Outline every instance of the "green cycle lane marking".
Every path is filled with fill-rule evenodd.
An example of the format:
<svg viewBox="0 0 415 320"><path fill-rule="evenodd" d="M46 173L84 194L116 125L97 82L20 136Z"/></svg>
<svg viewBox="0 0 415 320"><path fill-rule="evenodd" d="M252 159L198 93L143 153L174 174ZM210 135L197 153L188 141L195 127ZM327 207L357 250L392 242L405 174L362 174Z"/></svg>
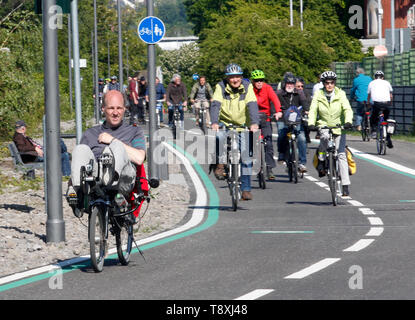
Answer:
<svg viewBox="0 0 415 320"><path fill-rule="evenodd" d="M209 208L207 218L203 224L178 234L147 244L140 246L140 250L144 251L197 233L207 229L214 225L218 221L219 215L219 196L213 184L194 157L187 153L186 151L170 142L172 146L186 157L199 175L207 190L209 195ZM58 271L55 269L45 273L19 280L0 286L0 292L6 291L18 287L46 279L56 275ZM62 274L76 270L89 267L91 263L89 258L88 260L63 267L59 272ZM113 254L105 259L116 259L118 254ZM134 248L131 253L136 253L138 252L137 248Z"/></svg>
<svg viewBox="0 0 415 320"><path fill-rule="evenodd" d="M399 200L399 202L408 203L415 203L415 200Z"/></svg>

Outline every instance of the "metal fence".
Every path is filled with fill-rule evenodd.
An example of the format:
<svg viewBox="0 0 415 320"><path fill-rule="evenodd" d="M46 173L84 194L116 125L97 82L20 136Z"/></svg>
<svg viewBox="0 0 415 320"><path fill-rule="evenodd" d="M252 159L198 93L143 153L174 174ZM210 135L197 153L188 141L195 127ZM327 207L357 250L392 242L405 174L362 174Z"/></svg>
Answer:
<svg viewBox="0 0 415 320"><path fill-rule="evenodd" d="M371 57L364 58L361 62L351 61L353 62L334 62L331 67L333 71L335 71L338 76L337 85L343 87L352 86L353 80L356 76L356 68L361 67L364 69L366 74L372 77L377 70L382 70L385 74L385 79L389 81L392 85L401 86L408 86L415 85L415 49L411 49L410 51L400 54L396 54L393 56L386 56L381 58Z"/></svg>
<svg viewBox="0 0 415 320"><path fill-rule="evenodd" d="M396 120L397 124L397 133L408 134L415 134L415 86L393 86L393 100L392 105L390 108L390 118ZM354 101L350 101L350 94L351 86L341 86L337 83L336 85L341 88L345 91L353 109L354 113L356 113L357 103ZM314 84L308 84L304 87L311 93Z"/></svg>

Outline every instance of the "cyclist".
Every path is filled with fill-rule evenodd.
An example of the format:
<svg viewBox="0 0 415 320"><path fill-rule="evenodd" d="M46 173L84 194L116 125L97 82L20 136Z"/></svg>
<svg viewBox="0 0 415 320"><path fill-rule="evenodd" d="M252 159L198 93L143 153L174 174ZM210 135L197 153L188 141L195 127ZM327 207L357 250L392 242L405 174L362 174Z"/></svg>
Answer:
<svg viewBox="0 0 415 320"><path fill-rule="evenodd" d="M307 103L308 107L311 103L312 97L308 90L305 90L305 82L304 78L300 77L297 77L296 80L295 88L299 91L302 90L304 93ZM311 140L309 135L308 124L304 120L303 125L306 141L306 143L311 143ZM304 113L307 117L308 119L308 111L304 111Z"/></svg>
<svg viewBox="0 0 415 320"><path fill-rule="evenodd" d="M184 112L183 107L187 107L187 90L185 84L181 82L181 76L177 74L174 74L170 83L167 88L167 92L166 96L168 108L168 123L171 128L173 121L174 111L173 106L178 104L180 115L180 126L183 127L184 116Z"/></svg>
<svg viewBox="0 0 415 320"><path fill-rule="evenodd" d="M164 123L163 122L163 104L166 100L166 92L164 86L160 81L159 77L156 77L155 80L156 86L155 84L156 98L156 108L158 109L160 117L160 124ZM145 95L146 102L149 103L149 94L148 90L149 88L147 87Z"/></svg>
<svg viewBox="0 0 415 320"><path fill-rule="evenodd" d="M340 123L346 129L352 129L353 113L349 102L344 91L335 86L336 82L337 76L333 71L326 71L321 75L324 88L316 92L313 98L310 108L308 121L310 130L315 130L316 126L335 126ZM333 130L338 156L340 174L342 186L342 192L343 196L349 196L349 188L350 182L347 158L345 153L346 139L346 134L339 128ZM318 157L319 161L318 168L320 177L325 176L325 170L324 161L329 135L328 129L320 130L320 144L318 150Z"/></svg>
<svg viewBox="0 0 415 320"><path fill-rule="evenodd" d="M381 71L376 71L374 75L375 80L369 83L368 88L368 101L372 100L373 102L372 114L370 120L371 125L372 129L372 137L376 139L376 131L378 120L379 112L383 111L384 115L384 119L387 120L389 116L390 112L389 107L393 98L393 91L392 87L388 81L384 80L384 73ZM393 148L393 146L390 134L388 132L387 137L387 145L389 148Z"/></svg>
<svg viewBox="0 0 415 320"><path fill-rule="evenodd" d="M219 131L219 122L228 125L235 125L239 126L248 125L251 131L257 132L259 128L259 118L257 101L252 85L249 81L243 80L243 70L239 65L232 63L226 66L225 72L226 78L216 85L211 108L211 112L212 130ZM252 162L247 161L242 157L241 191L243 200L252 200L251 187L251 174ZM218 163L214 172L217 179L224 180L224 167L225 159L220 151ZM240 141L241 154L245 153L248 142L246 138L247 135L241 134ZM222 146L226 135L222 131L218 133L218 145Z"/></svg>
<svg viewBox="0 0 415 320"><path fill-rule="evenodd" d="M140 127L130 125L123 121L124 114L126 109L123 95L119 91L111 90L106 93L104 97L104 101L102 109L105 116L105 120L103 124L91 128L85 131L80 142L74 149L72 154L71 177L68 186L67 197L71 205L73 212L76 217L81 217L83 214L82 210L83 195L80 186L80 168L87 165L92 160L94 161L93 172L95 178L100 171L100 178L103 186L113 188L119 191L119 196L127 197L134 186L136 177L136 169L135 165L140 165L144 162L146 154L146 150L144 133ZM108 169L97 168L97 159L102 155L108 155L112 162Z"/></svg>
<svg viewBox="0 0 415 320"><path fill-rule="evenodd" d="M106 84L103 90L104 95L105 94L109 91L111 90L115 90L120 91L120 85L117 81L117 76L113 75L115 76L111 76L110 80L111 80L110 82Z"/></svg>
<svg viewBox="0 0 415 320"><path fill-rule="evenodd" d="M206 82L206 76L200 76L199 81L194 84L191 90L190 97L190 102L194 105L196 114L196 125L198 125L199 119L199 110L203 104L206 111L207 109L206 115L206 119L207 127L209 127L210 121L209 103L212 103L213 91L209 83Z"/></svg>
<svg viewBox="0 0 415 320"><path fill-rule="evenodd" d="M364 104L368 99L368 86L372 79L372 78L366 75L363 68L357 68L356 71L357 77L353 81L353 85L350 92L350 101L354 98L356 99L357 103L356 116L356 120L355 124L358 131L361 131L361 125L364 112Z"/></svg>
<svg viewBox="0 0 415 320"><path fill-rule="evenodd" d="M309 105L303 91L295 89L296 79L292 74L287 74L282 83L282 88L276 92L281 104L282 111L284 112L292 106L298 107L302 106L302 111L308 111ZM277 122L278 134L278 163L285 166L286 165L285 156L288 145L287 135L288 131L288 127L283 118L282 118ZM297 136L298 138L299 160L299 165L298 167L301 172L307 172L306 164L307 158L306 159L307 145L303 127L301 124L298 128L299 131Z"/></svg>
<svg viewBox="0 0 415 320"><path fill-rule="evenodd" d="M133 75L132 79L129 81L129 85L130 113L130 123L132 124L135 118L137 120L144 118L144 115L139 113L140 112L138 98L139 100L139 89L138 80L139 72L137 72Z"/></svg>
<svg viewBox="0 0 415 320"><path fill-rule="evenodd" d="M272 141L272 126L269 117L275 118L277 120L282 117L281 106L280 102L275 92L271 86L265 82L265 73L261 70L254 70L251 74L251 78L255 95L256 95L259 112L260 122L260 126L262 134L266 143L265 151L266 173L268 180L276 180L272 170L276 166L274 158L274 151Z"/></svg>

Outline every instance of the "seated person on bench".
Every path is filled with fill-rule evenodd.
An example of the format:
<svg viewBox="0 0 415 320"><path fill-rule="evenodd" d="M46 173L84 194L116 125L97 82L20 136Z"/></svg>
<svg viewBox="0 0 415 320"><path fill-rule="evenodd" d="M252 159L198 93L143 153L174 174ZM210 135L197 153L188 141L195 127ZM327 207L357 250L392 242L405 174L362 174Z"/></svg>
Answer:
<svg viewBox="0 0 415 320"><path fill-rule="evenodd" d="M110 90L104 95L102 110L105 116L104 123L86 130L81 139L80 144L76 146L72 154L72 168L71 180L68 185L67 198L76 217L80 217L83 215L82 204L83 195L80 189L80 168L89 164L92 159L93 162L93 176L99 179L101 186L105 188L109 188L117 190L120 196L128 197L135 184L136 178L136 165L142 165L145 159L146 154L144 133L140 127L133 126L123 121L124 114L126 109L123 96L118 90ZM109 165L101 165L98 171L98 157L104 157L108 159ZM97 176L100 171L100 177Z"/></svg>
<svg viewBox="0 0 415 320"><path fill-rule="evenodd" d="M20 120L15 123L15 133L13 137L13 141L15 144L19 152L22 159L23 163L34 162L43 162L44 158L43 147L30 137L26 135L27 128L25 121ZM65 144L62 139L60 140L61 146L62 172L62 176L70 176L71 172L70 158Z"/></svg>

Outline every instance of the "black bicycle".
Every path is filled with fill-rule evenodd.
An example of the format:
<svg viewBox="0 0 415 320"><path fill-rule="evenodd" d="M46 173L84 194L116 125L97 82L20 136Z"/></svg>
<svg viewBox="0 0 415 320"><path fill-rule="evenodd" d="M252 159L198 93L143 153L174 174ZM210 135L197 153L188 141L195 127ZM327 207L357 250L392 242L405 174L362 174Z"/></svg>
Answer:
<svg viewBox="0 0 415 320"><path fill-rule="evenodd" d="M204 102L208 100L203 100L201 104L200 108L198 108L198 124L203 133L206 134L207 132L207 127L206 118L207 120L206 114L208 111L208 109L204 107Z"/></svg>
<svg viewBox="0 0 415 320"><path fill-rule="evenodd" d="M339 197L341 190L341 181L339 167L338 155L335 140L332 129L342 128L341 124L336 126L330 127L328 126L320 127L320 130L327 129L329 130L329 136L325 158L325 166L328 179L329 188L330 188L331 195L333 206L337 206L339 201Z"/></svg>
<svg viewBox="0 0 415 320"><path fill-rule="evenodd" d="M105 258L108 252L108 243L109 233L115 236L117 252L119 260L122 265L128 265L132 249L134 243L141 254L141 252L134 240L133 225L137 223L134 213L137 213L142 202L146 201L150 202L150 197L143 192L142 183L143 179L148 180L144 177L137 177L135 185L130 199L127 199L116 191L103 187L99 179L92 176L93 168L93 160L86 166L82 166L80 170L81 175L80 186L83 196L83 208L85 212L89 213L88 224L88 237L90 245L90 253L92 265L95 272L102 272ZM103 155L98 160L98 171L110 164L112 161ZM98 172L98 177L100 176L100 172Z"/></svg>
<svg viewBox="0 0 415 320"><path fill-rule="evenodd" d="M174 105L172 106L173 110L173 120L171 128L173 136L173 139L176 140L177 136L177 131L179 127L180 129L180 111L179 109L181 105Z"/></svg>
<svg viewBox="0 0 415 320"><path fill-rule="evenodd" d="M288 148L286 154L286 160L288 172L289 180L291 182L298 183L298 179L300 175L299 170L299 162L298 147L297 136L299 132L298 127L299 123L295 122L291 122L287 124L288 128L287 136L288 140Z"/></svg>
<svg viewBox="0 0 415 320"><path fill-rule="evenodd" d="M361 130L362 140L365 141L370 141L371 135L370 116L371 116L369 104L368 106L367 102L364 102L363 118L362 119Z"/></svg>
<svg viewBox="0 0 415 320"><path fill-rule="evenodd" d="M377 152L380 155L385 155L386 153L387 135L387 131L388 123L384 118L384 114L382 110L379 113L379 118L377 132L376 138Z"/></svg>
<svg viewBox="0 0 415 320"><path fill-rule="evenodd" d="M267 143L262 134L260 134L260 167L259 172L257 176L258 177L259 187L262 189L266 189L266 180L265 176L266 172L265 150Z"/></svg>

